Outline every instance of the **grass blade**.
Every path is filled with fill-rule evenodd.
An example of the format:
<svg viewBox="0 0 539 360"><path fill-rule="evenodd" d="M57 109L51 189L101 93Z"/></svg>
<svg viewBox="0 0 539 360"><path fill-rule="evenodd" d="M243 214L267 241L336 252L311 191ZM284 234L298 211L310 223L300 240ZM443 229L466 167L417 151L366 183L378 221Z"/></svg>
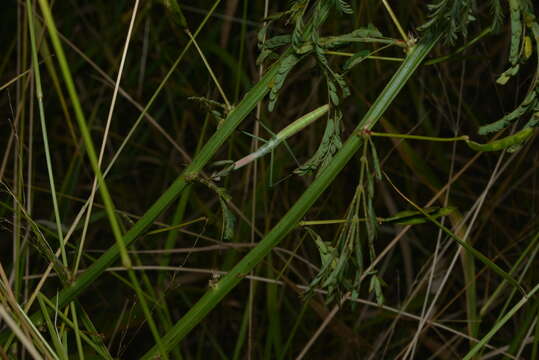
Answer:
<svg viewBox="0 0 539 360"><path fill-rule="evenodd" d="M526 304L539 289L539 283L528 294L524 294L523 298L500 319L493 327L466 355L462 360L471 360L488 342L497 332L503 325L513 318L516 312Z"/></svg>
<svg viewBox="0 0 539 360"><path fill-rule="evenodd" d="M270 84L277 72L279 63L277 62L250 91L246 93L243 99L234 109L225 120L222 125L205 144L193 161L171 185L133 226L123 237L123 242L126 247L138 238L173 201L177 198L187 185L189 177L198 173L209 161L241 122L250 113L269 91ZM117 243L111 247L68 287L61 291L58 297L58 306L64 306L74 299L89 286L110 266L118 259L120 252ZM31 318L38 323L41 323L41 313L36 313ZM5 332L0 338L3 339L6 334Z"/></svg>
<svg viewBox="0 0 539 360"><path fill-rule="evenodd" d="M196 303L162 339L168 352L177 345L241 280L246 275L293 229L304 215L357 151L362 143L362 137L352 136L346 142L333 160L324 171L309 187L289 211L255 248L251 251L225 276ZM356 131L372 128L391 104L402 88L439 39L439 35L430 35L417 44L415 48L411 51L357 127ZM154 346L141 358L147 360L154 359L159 350Z"/></svg>

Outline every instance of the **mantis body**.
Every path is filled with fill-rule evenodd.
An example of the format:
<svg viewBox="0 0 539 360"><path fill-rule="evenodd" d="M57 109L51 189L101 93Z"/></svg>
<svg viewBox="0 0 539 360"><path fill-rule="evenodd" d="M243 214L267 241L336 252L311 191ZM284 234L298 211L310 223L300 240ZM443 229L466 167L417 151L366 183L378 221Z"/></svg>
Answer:
<svg viewBox="0 0 539 360"><path fill-rule="evenodd" d="M233 163L214 175L215 178L228 175L232 171L236 170L242 167L267 154L284 141L291 136L299 132L312 123L321 117L329 111L329 105L326 104L308 113L291 123L276 134L263 145L254 152L234 162Z"/></svg>

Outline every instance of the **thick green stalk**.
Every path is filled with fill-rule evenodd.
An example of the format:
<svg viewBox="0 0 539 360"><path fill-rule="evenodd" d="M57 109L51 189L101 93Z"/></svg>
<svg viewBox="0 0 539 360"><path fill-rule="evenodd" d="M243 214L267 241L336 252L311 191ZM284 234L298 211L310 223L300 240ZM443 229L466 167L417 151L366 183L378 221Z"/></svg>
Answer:
<svg viewBox="0 0 539 360"><path fill-rule="evenodd" d="M89 159L100 187L100 191L110 223L113 234L115 238L120 240L119 242L122 246L122 257L125 264L129 263L125 246L121 240L122 236L114 211L114 205L98 164L97 157L82 108L77 93L73 79L70 72L66 57L60 42L57 31L48 2L45 0L39 0L39 4L41 8L45 22L49 31L50 38L56 53L68 92L70 96L81 134L87 151L87 155Z"/></svg>
<svg viewBox="0 0 539 360"><path fill-rule="evenodd" d="M215 132L192 162L172 184L133 226L124 236L123 240L126 247L139 237L172 202L176 199L188 183L189 177L199 172L215 154L220 147L233 132L243 119L248 115L270 90L270 86L279 70L280 62L289 55L291 50L287 50L283 54L252 89L248 91L242 100L229 114L219 129ZM118 245L116 244L111 247L68 287L61 291L56 300L59 307L64 306L74 299L89 286L110 266L116 261L119 255ZM42 314L37 312L30 317L36 323L42 323ZM3 332L0 337L0 341L9 336L9 332ZM306 27L306 32L311 31L311 24Z"/></svg>
<svg viewBox="0 0 539 360"><path fill-rule="evenodd" d="M176 199L188 183L188 178L202 169L241 122L254 108L259 101L267 94L270 88L270 84L278 71L280 61L277 61L254 87L247 93L243 99L226 118L222 125L207 142L193 161L160 197L133 226L123 237L124 245L128 246L140 236L171 203ZM66 289L62 290L58 296L57 302L59 307L64 306L74 299L89 286L110 266L118 259L119 253L118 245L114 244L100 257ZM32 316L33 322L40 323L42 318L39 312ZM0 339L4 339L7 334L3 332Z"/></svg>
<svg viewBox="0 0 539 360"><path fill-rule="evenodd" d="M195 304L162 339L164 345L168 352L179 343L248 273L294 228L309 209L359 149L363 138L353 134L345 143L325 170L315 180L281 220L264 238L258 245L254 248L226 275ZM391 104L404 85L408 80L439 39L439 36L428 36L410 51L403 63L391 79L377 99L363 118L355 131L372 128ZM158 354L158 349L155 345L141 358L146 360L155 359Z"/></svg>
<svg viewBox="0 0 539 360"><path fill-rule="evenodd" d="M31 2L27 0L27 12L29 28L31 48L32 52L32 62L35 79L36 95L38 102L39 114L42 131L42 135L49 182L56 226L57 234L60 246L63 265L67 267L68 266L61 223L61 219L58 204L53 169L50 152L43 100L43 94L40 70L37 51L37 43L34 26Z"/></svg>
<svg viewBox="0 0 539 360"><path fill-rule="evenodd" d="M168 358L161 344L161 338L151 313L148 307L138 280L132 268L132 263L128 254L127 249L118 220L115 213L115 206L104 179L83 111L77 93L67 60L59 38L57 29L47 0L39 0L39 4L43 14L44 21L48 29L52 44L55 50L63 77L74 109L75 115L85 147L88 158L90 162L98 184L100 193L103 201L112 232L114 236L120 257L123 265L128 269L128 273L153 336L160 350L161 357L166 360ZM137 6L134 7L133 19L136 14Z"/></svg>
<svg viewBox="0 0 539 360"><path fill-rule="evenodd" d="M150 226L154 221L179 195L188 183L189 177L197 174L204 167L239 124L253 109L256 105L267 93L269 89L269 84L277 72L279 66L273 66L255 87L248 92L243 100L230 114L219 129L207 142L201 150L199 155L194 158L192 162L173 183L124 236L124 243L128 246ZM59 296L59 304L64 304L70 301L89 285L108 267L118 258L119 252L118 248L115 244L101 256L88 270L78 277L71 287L61 292Z"/></svg>

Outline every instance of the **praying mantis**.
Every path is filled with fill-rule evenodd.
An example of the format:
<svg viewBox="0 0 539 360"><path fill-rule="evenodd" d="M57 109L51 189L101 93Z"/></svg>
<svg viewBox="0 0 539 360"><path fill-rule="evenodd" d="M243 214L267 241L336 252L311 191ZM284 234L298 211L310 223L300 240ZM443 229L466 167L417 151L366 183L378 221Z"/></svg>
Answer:
<svg viewBox="0 0 539 360"><path fill-rule="evenodd" d="M259 148L254 152L234 162L226 161L224 163L229 165L222 170L214 174L212 177L217 180L233 171L241 168L261 157L269 153L288 138L299 132L309 125L311 124L324 115L329 111L329 104L326 104L304 115L291 123L272 137L272 138L265 142L264 145Z"/></svg>

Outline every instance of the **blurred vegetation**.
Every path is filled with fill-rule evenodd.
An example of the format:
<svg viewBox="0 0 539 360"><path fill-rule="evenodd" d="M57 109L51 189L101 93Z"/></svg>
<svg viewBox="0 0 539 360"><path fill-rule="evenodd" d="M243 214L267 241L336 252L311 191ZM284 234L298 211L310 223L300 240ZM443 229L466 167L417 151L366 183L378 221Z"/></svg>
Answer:
<svg viewBox="0 0 539 360"><path fill-rule="evenodd" d="M0 16L0 102L3 113L0 132L0 358L89 359L148 359L157 354L174 359L458 359L463 358L538 359L539 351L538 245L539 163L535 128L539 120L539 27L531 0L477 2L472 0L403 1L375 0L215 1L8 1ZM268 154L235 170L233 162L250 154L298 118L328 103L326 115L286 138ZM96 164L105 138L100 170Z"/></svg>

